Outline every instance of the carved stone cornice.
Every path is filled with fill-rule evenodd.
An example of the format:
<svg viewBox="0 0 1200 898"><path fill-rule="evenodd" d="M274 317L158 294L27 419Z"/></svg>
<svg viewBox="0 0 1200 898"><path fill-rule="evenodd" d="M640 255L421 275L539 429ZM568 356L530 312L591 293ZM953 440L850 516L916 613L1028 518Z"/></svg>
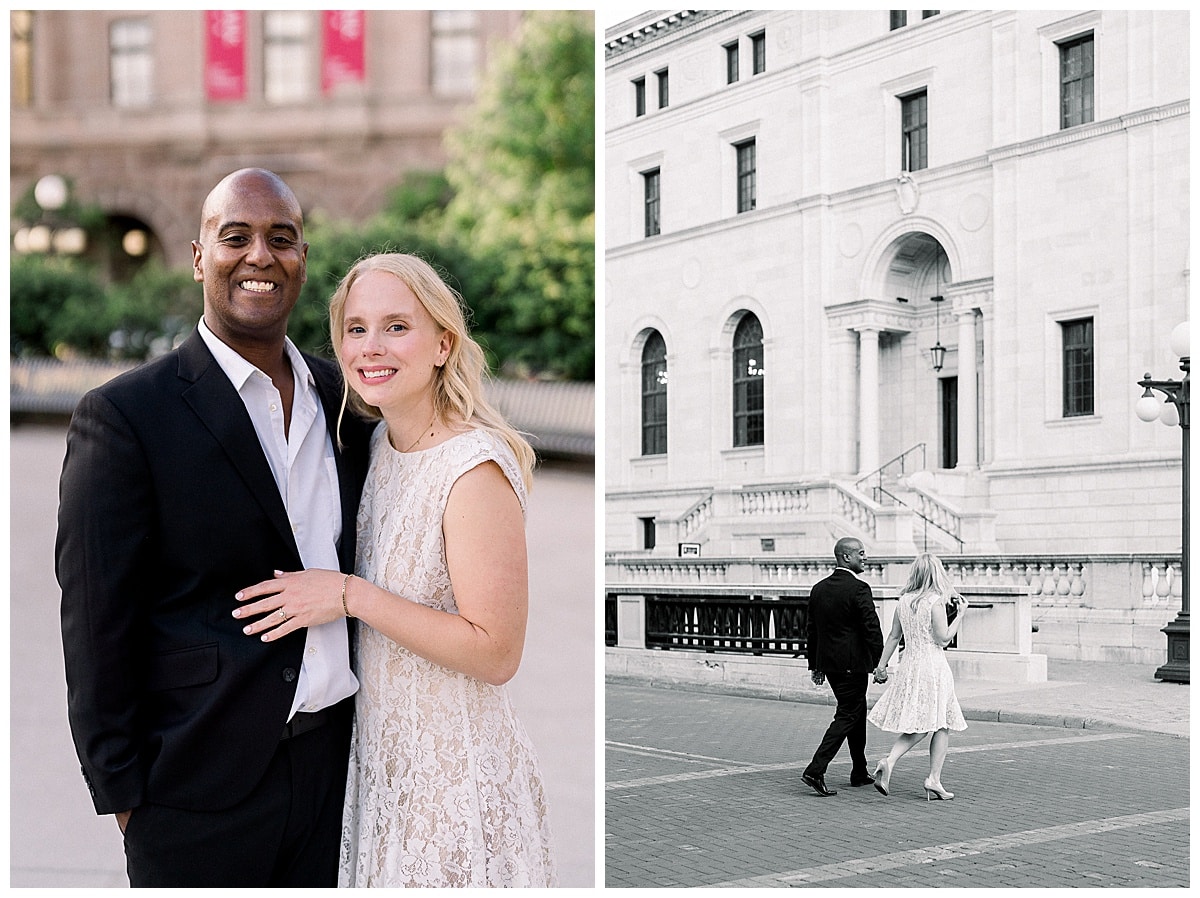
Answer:
<svg viewBox="0 0 1200 898"><path fill-rule="evenodd" d="M682 32L688 31L705 20L718 16L729 16L729 11L681 10L633 20L636 24L633 28L623 31L611 31L607 33L604 47L606 61L628 54L647 45L664 39L676 37Z"/></svg>
<svg viewBox="0 0 1200 898"><path fill-rule="evenodd" d="M825 310L827 319L832 327L850 330L875 329L879 331L902 334L912 332L916 328L917 314L915 310L906 306L900 306L896 303L872 299L862 299L851 302L827 306Z"/></svg>

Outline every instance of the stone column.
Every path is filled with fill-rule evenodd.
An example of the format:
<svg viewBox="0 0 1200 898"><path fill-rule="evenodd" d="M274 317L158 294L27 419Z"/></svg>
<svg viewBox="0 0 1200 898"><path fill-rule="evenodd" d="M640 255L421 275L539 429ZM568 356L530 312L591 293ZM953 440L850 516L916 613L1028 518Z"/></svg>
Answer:
<svg viewBox="0 0 1200 898"><path fill-rule="evenodd" d="M975 322L975 311L973 307L965 306L954 310L958 325L957 341L958 349L958 458L957 469L962 470L973 470L978 467L977 358Z"/></svg>
<svg viewBox="0 0 1200 898"><path fill-rule="evenodd" d="M859 335L860 349L859 392L859 474L874 472L879 467L879 339L880 329L868 326L856 328Z"/></svg>
<svg viewBox="0 0 1200 898"><path fill-rule="evenodd" d="M852 330L839 327L832 330L830 340L832 383L826 384L821 397L821 438L825 447L823 460L824 468L836 475L853 476L856 472L856 436L857 426L854 414L857 388L855 359L856 339Z"/></svg>

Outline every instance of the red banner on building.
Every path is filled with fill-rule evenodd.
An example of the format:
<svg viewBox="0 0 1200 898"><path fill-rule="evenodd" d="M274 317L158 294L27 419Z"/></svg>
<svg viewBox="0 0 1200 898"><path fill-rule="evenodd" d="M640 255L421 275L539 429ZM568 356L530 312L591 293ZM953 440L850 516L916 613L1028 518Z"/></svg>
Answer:
<svg viewBox="0 0 1200 898"><path fill-rule="evenodd" d="M245 22L246 16L245 11L218 10L205 12L206 32L206 55L205 80L206 96L209 101L231 101L244 99L246 90L245 65Z"/></svg>
<svg viewBox="0 0 1200 898"><path fill-rule="evenodd" d="M322 79L322 91L327 95L343 82L363 82L365 74L364 49L364 11L322 11L323 33Z"/></svg>

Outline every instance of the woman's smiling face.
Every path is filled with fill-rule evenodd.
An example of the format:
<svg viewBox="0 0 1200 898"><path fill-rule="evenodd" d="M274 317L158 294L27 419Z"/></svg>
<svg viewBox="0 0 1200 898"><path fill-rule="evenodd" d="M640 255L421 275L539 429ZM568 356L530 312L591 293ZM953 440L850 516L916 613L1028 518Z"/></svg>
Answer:
<svg viewBox="0 0 1200 898"><path fill-rule="evenodd" d="M400 412L410 410L426 398L432 401L436 369L445 363L450 350L450 333L440 327L405 282L386 271L372 270L359 276L347 294L340 354L347 383L367 404L385 411L392 409Z"/></svg>

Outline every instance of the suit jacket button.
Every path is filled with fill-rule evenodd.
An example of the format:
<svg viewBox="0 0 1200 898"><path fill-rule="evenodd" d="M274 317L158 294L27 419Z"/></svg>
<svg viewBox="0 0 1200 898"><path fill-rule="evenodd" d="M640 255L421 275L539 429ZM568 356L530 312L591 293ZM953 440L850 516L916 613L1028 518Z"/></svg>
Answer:
<svg viewBox="0 0 1200 898"><path fill-rule="evenodd" d="M282 677L285 682L290 683L296 681L297 673L295 669L289 667L282 670Z"/></svg>

